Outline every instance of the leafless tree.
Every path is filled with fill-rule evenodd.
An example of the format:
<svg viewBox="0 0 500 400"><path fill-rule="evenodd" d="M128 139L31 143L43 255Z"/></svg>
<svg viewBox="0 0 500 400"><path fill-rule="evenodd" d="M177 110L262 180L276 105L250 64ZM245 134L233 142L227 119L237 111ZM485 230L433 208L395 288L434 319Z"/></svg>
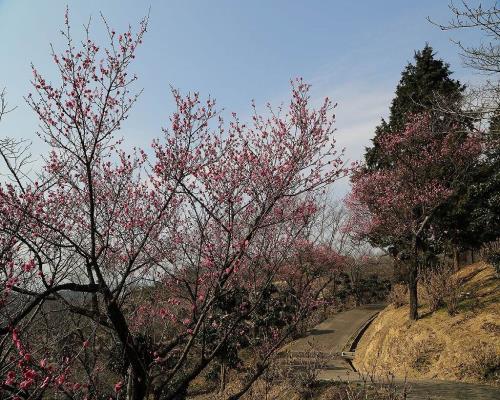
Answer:
<svg viewBox="0 0 500 400"><path fill-rule="evenodd" d="M373 247L365 240L363 240L352 234L351 230L347 229L349 218L349 211L340 200L333 200L326 195L320 204L320 209L311 225L310 240L317 245L323 246L334 252L338 253L343 259L341 270L333 271L335 273L343 272L348 275L351 285L356 305L360 305L362 300L362 279L366 276L367 270L371 268L379 262L380 257L385 255L381 252L377 253Z"/></svg>
<svg viewBox="0 0 500 400"><path fill-rule="evenodd" d="M474 6L468 1L462 0L459 6L452 2L448 5L452 15L451 20L447 23L438 23L428 17L429 21L444 31L471 30L481 31L483 37L479 44L468 45L458 40L453 40L459 48L464 64L476 72L487 76L486 80L479 86L468 87L461 112L476 119L479 123L487 121L498 109L500 101L500 86L498 78L500 71L500 9L496 0L491 6L485 7L481 4ZM445 103L445 99L437 99L437 103L442 109Z"/></svg>
<svg viewBox="0 0 500 400"><path fill-rule="evenodd" d="M464 44L460 41L453 41L459 46L465 65L478 71L488 74L496 74L500 72L500 9L497 2L489 8L483 8L482 3L475 7L471 6L469 2L462 0L461 6L457 6L451 1L449 8L452 14L452 19L446 24L436 24L444 31L461 29L469 29L480 30L484 35L485 40L474 46L469 46Z"/></svg>
<svg viewBox="0 0 500 400"><path fill-rule="evenodd" d="M15 181L15 183L21 187L23 187L22 180L27 178L26 172L26 168L30 162L31 156L29 142L25 140L0 136L0 177L2 176L7 179ZM13 111L16 107L10 107L7 101L5 88L0 93L0 123L7 114Z"/></svg>

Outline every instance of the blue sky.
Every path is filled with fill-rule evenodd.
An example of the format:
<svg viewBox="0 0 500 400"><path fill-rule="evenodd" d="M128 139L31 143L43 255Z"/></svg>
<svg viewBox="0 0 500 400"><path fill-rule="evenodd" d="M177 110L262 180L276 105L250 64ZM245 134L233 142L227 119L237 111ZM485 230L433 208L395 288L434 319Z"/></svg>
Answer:
<svg viewBox="0 0 500 400"><path fill-rule="evenodd" d="M92 27L98 41L104 38L99 12L103 13L117 31L123 30L130 24L134 25L151 9L149 29L132 70L139 76L138 88L143 88L144 92L123 129L123 135L129 144L148 147L153 138L160 136L160 127L166 125L172 109L169 84L188 92L196 90L216 98L220 107L236 112L244 118L248 113L251 98L262 105L267 101L277 104L287 99L290 78L301 76L313 85L313 96L318 99L328 95L338 103L337 113L338 143L346 148L349 159L360 158L381 117L386 114L402 69L412 58L414 50L429 42L443 59L450 63L456 77L465 82L479 79L461 65L457 47L450 41L450 37L474 44L480 39L473 32L442 32L426 20L427 15L442 23L450 19L447 0L360 0L288 0L221 1L167 0L163 1L113 0L58 1L0 0L0 87L6 87L10 104L18 107L0 126L0 135L33 139L36 149L43 149L35 135L37 120L22 99L30 91L31 62L49 76L55 76L49 53L49 42L62 49L59 31L62 26L65 6L69 4L74 38L82 38L81 26L92 16ZM341 184L338 191L346 191L346 184Z"/></svg>

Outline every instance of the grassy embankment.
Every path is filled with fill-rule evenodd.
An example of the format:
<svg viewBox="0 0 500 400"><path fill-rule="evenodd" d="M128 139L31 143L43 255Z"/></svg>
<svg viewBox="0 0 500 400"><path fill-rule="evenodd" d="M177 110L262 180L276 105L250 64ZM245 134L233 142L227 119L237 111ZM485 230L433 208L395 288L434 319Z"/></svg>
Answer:
<svg viewBox="0 0 500 400"><path fill-rule="evenodd" d="M406 377L410 379L438 379L468 382L479 382L500 385L500 280L495 275L494 268L484 262L480 262L464 267L452 277L460 281L460 296L456 315L450 316L445 306L431 314L428 304L424 304L419 308L420 320L413 322L408 321L408 306L399 307L389 306L376 318L363 336L356 350L355 366L361 370L384 374L390 372L399 377Z"/></svg>

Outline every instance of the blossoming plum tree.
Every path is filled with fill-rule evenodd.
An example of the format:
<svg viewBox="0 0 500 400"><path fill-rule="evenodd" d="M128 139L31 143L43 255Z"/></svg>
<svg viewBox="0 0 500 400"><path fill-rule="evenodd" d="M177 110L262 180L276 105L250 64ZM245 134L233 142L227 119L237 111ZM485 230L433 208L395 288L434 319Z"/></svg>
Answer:
<svg viewBox="0 0 500 400"><path fill-rule="evenodd" d="M162 138L154 141L152 158L141 150L125 153L117 134L138 96L131 91L136 78L128 71L146 31L147 19L141 22L138 31L118 34L107 26L110 44L105 50L91 39L87 28L84 42L74 43L67 14L64 32L68 48L61 54L51 54L61 77L58 85L51 83L33 66L33 92L25 99L40 119L40 137L51 147L43 169L32 180L13 170L13 180L0 182L0 268L2 292L0 331L2 339L0 366L1 389L16 399L63 395L82 398L173 399L183 394L190 382L252 327L262 305L269 301L270 288L279 281L285 281L294 297L296 314L282 324L262 324L257 332L261 337L257 364L240 391L230 398L239 398L265 369L273 353L293 331L295 325L316 305L322 285L313 284L315 276L298 280L289 264L315 209L315 198L327 185L348 173L341 156L335 149L332 104L327 98L317 111L309 107L309 86L299 79L293 82L292 98L287 109L271 109L266 117L255 112L249 126L233 116L227 125L211 99L202 100L197 93L185 95L173 89L176 108Z"/></svg>
<svg viewBox="0 0 500 400"><path fill-rule="evenodd" d="M406 258L409 272L408 281L410 296L410 319L417 319L417 272L419 267L423 267L421 257L423 250L437 233L432 223L436 212L453 193L455 183L476 163L481 152L481 142L479 136L461 130L459 124L446 124L440 120L436 121L427 114L414 115L403 131L388 134L380 139L380 149L391 161L390 165L379 170L371 171L361 166L352 178L352 192L348 197L347 202L352 211L351 228L356 230L359 235L369 238L371 242L383 247L393 246L399 254Z"/></svg>

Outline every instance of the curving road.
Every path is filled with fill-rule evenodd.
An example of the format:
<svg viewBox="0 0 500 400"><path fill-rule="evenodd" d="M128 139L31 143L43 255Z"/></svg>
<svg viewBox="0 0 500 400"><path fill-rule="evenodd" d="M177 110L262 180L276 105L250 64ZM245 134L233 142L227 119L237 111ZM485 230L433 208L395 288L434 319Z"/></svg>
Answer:
<svg viewBox="0 0 500 400"><path fill-rule="evenodd" d="M307 336L294 341L290 343L282 349L280 353L286 352L295 360L297 365L310 359L321 357L323 361L320 366L319 378L323 380L352 380L354 376L357 376L351 364L340 356L341 351L349 350L352 339L365 324L369 320L386 306L381 304L363 306L337 314L321 323L308 332Z"/></svg>
<svg viewBox="0 0 500 400"><path fill-rule="evenodd" d="M365 326L386 305L368 305L340 313L326 320L312 329L307 336L291 342L280 351L281 356L287 354L289 358L288 362L299 367L307 363L316 365L319 370L318 379L325 380L359 381L359 377L349 362L341 357L341 352L350 349L354 338L361 335ZM409 400L425 399L438 400L500 400L500 389L491 386L443 381L413 381L408 384L410 388Z"/></svg>

